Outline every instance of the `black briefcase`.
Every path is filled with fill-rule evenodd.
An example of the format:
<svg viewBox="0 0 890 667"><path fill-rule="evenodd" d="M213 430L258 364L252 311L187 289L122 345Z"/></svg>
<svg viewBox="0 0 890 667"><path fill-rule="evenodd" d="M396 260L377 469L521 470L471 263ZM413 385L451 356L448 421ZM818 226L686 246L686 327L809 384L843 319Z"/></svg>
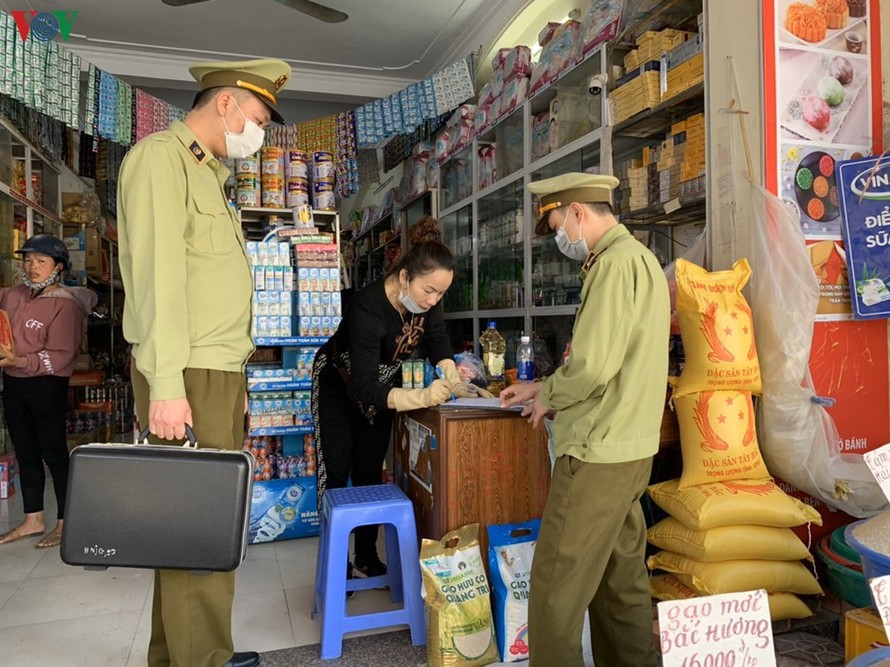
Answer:
<svg viewBox="0 0 890 667"><path fill-rule="evenodd" d="M61 558L65 563L92 569L119 567L181 569L199 572L230 571L236 569L246 555L250 504L253 476L253 458L248 452L198 449L193 435L188 428L189 441L182 446L106 444L88 444L75 448L71 454L64 529L61 544ZM138 439L145 440L147 429Z"/></svg>

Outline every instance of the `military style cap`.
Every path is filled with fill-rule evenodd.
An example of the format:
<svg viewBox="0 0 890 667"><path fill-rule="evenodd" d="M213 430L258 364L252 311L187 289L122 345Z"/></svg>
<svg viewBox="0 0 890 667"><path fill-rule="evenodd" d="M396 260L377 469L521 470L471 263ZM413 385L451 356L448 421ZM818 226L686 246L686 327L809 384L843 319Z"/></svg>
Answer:
<svg viewBox="0 0 890 667"><path fill-rule="evenodd" d="M257 96L270 109L272 120L280 124L284 124L284 119L276 109L277 94L284 86L292 72L291 66L282 60L274 59L254 59L256 60L201 62L192 64L189 68L190 74L199 82L201 90L224 86L238 87L249 91Z"/></svg>
<svg viewBox="0 0 890 667"><path fill-rule="evenodd" d="M619 180L613 176L573 172L531 183L527 186L530 192L538 196L539 201L538 214L538 221L534 230L538 236L550 233L548 222L549 213L553 210L574 203L588 203L603 202L611 204L611 191L619 184Z"/></svg>

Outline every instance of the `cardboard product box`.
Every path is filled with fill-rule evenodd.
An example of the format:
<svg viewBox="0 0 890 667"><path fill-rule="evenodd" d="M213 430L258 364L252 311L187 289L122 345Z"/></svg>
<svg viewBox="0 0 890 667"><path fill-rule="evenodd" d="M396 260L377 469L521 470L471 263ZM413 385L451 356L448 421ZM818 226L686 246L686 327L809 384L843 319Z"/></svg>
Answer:
<svg viewBox="0 0 890 667"><path fill-rule="evenodd" d="M317 482L315 476L262 481L256 481L253 486L248 539L251 544L319 535L320 519L317 509L316 486Z"/></svg>
<svg viewBox="0 0 890 667"><path fill-rule="evenodd" d="M85 260L87 273L96 275L100 275L102 271L101 242L98 230L91 227L85 228L85 237L86 255Z"/></svg>
<svg viewBox="0 0 890 667"><path fill-rule="evenodd" d="M848 663L854 658L872 649L890 645L882 623L876 610L872 607L849 610L845 615L844 623L845 645L845 659Z"/></svg>
<svg viewBox="0 0 890 667"><path fill-rule="evenodd" d="M7 499L15 494L15 484L14 480L16 471L16 460L14 454L9 453L0 457L0 499Z"/></svg>

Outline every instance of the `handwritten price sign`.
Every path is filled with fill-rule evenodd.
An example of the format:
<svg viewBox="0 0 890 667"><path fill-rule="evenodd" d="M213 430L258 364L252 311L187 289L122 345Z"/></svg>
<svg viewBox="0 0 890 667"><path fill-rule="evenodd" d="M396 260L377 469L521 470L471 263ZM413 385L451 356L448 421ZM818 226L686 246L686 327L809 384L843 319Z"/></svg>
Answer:
<svg viewBox="0 0 890 667"><path fill-rule="evenodd" d="M879 616L880 615L886 635L890 638L890 575L878 577L869 580L869 585L871 588Z"/></svg>
<svg viewBox="0 0 890 667"><path fill-rule="evenodd" d="M660 602L658 608L661 647L664 667L777 667L766 590L717 595L685 600Z"/></svg>
<svg viewBox="0 0 890 667"><path fill-rule="evenodd" d="M879 484L885 496L890 500L890 444L887 444L877 449L863 454L863 458L872 473Z"/></svg>

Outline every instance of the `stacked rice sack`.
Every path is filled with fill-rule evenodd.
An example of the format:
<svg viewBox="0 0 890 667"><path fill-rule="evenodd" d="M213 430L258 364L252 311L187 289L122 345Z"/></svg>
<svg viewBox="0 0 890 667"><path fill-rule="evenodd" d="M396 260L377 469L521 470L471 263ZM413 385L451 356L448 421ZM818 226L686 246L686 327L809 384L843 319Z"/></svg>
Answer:
<svg viewBox="0 0 890 667"><path fill-rule="evenodd" d="M652 595L661 601L766 588L773 621L813 615L797 594L823 594L820 585L801 560L813 561L811 554L790 528L811 522L821 526L821 515L812 508L785 493L771 480L758 446L752 396L762 391L751 310L741 291L752 273L745 258L735 263L730 271L710 272L682 258L676 262L677 304L681 334L687 362L674 388L672 401L679 420L683 470L680 478L649 486L648 492L653 501L670 515L648 530L649 543L663 550L648 558L649 569L669 572L651 578Z"/></svg>

